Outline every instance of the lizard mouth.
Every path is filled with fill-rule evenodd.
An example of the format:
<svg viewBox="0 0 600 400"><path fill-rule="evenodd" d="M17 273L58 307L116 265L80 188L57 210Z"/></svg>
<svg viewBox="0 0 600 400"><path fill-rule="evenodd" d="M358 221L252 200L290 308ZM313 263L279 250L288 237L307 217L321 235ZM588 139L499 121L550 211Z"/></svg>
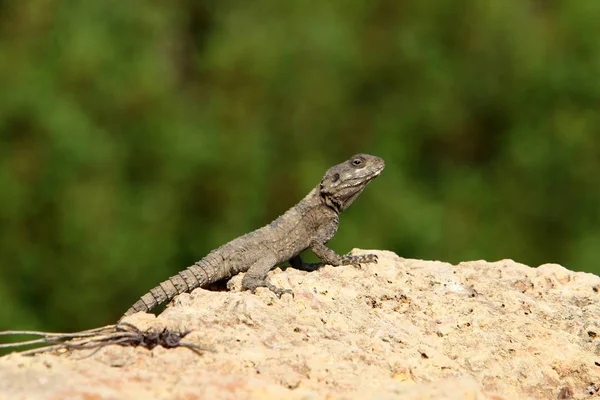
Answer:
<svg viewBox="0 0 600 400"><path fill-rule="evenodd" d="M380 168L374 172L373 173L372 175L367 178L367 181L370 181L374 179L379 176L382 172L384 168L382 167Z"/></svg>

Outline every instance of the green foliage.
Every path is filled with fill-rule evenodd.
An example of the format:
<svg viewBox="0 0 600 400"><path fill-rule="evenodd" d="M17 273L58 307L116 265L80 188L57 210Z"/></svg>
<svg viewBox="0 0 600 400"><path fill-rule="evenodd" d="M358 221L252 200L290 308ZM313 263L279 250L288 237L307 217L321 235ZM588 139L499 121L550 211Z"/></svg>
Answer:
<svg viewBox="0 0 600 400"><path fill-rule="evenodd" d="M600 244L600 141L598 136L600 93L600 6L592 0L562 2L449 0L392 2L377 0L215 2L183 0L156 2L0 0L0 328L77 330L112 322L150 287L188 265L222 243L271 221L307 193L328 167L359 151L384 157L388 168L347 212L332 247L343 253L354 247L390 249L405 257L448 260L511 258L532 265L555 261L573 269L599 273Z"/></svg>

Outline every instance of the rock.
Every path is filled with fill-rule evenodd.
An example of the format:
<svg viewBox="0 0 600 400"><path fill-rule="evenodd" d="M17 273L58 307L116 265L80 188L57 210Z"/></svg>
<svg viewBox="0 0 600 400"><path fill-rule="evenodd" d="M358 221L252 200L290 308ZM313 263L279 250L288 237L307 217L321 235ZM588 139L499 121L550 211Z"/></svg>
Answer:
<svg viewBox="0 0 600 400"><path fill-rule="evenodd" d="M200 289L180 296L157 318L141 312L126 319L142 329L157 327L195 330L183 341L210 346L217 350L200 356L185 348L147 350L142 348L107 346L89 357L91 350L25 357L15 353L0 358L0 399L135 398L210 398L363 399L587 399L600 385L600 277L587 273L573 272L553 263L534 268L508 260L495 262L475 261L453 265L441 262L403 259L390 252L378 251L379 263L360 266L324 267L314 272L274 269L269 278L275 285L293 289L295 296L284 295L280 300L268 290L258 289L256 295L246 292L219 292ZM234 277L229 285L238 289L242 276Z"/></svg>

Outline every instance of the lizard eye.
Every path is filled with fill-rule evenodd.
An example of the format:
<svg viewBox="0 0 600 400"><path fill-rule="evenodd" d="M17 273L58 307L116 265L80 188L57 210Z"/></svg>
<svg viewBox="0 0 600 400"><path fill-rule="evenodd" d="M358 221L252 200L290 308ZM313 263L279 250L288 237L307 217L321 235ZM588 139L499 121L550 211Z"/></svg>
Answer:
<svg viewBox="0 0 600 400"><path fill-rule="evenodd" d="M352 163L352 165L357 167L362 165L363 164L363 160L359 158L355 158L357 159L353 159L351 163Z"/></svg>
<svg viewBox="0 0 600 400"><path fill-rule="evenodd" d="M340 176L337 172L333 177L332 180L332 182L335 182L339 180Z"/></svg>

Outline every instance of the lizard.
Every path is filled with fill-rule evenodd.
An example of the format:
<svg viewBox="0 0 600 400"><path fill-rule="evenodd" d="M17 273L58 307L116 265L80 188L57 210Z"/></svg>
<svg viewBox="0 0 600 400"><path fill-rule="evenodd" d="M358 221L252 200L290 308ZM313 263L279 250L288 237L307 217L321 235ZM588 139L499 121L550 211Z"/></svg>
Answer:
<svg viewBox="0 0 600 400"><path fill-rule="evenodd" d="M314 270L315 264L304 263L299 254L309 248L323 263L335 266L377 262L377 256L373 254L353 255L340 255L325 245L337 232L339 224L339 215L351 205L370 182L381 174L385 166L384 160L378 157L366 154L357 154L346 161L328 169L318 185L311 190L300 202L269 224L233 240L210 252L206 256L189 267L159 284L144 295L126 311L122 318L140 311L149 311L179 294L223 280L243 272L242 289L253 292L260 287L266 287L279 297L286 293L293 294L291 290L277 287L266 280L268 272L277 265L288 261L293 268L304 270Z"/></svg>

